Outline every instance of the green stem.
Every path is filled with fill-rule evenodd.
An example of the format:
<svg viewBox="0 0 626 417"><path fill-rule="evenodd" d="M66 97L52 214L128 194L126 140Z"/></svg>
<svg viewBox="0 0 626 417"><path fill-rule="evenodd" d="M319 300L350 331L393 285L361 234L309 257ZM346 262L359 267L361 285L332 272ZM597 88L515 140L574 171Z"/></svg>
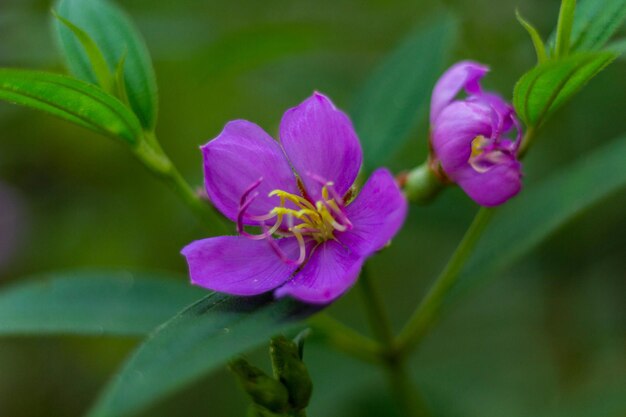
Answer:
<svg viewBox="0 0 626 417"><path fill-rule="evenodd" d="M399 403L407 416L414 417L429 417L430 413L416 386L411 379L406 370L405 364L403 360L398 361L390 364L388 368L388 378L398 405Z"/></svg>
<svg viewBox="0 0 626 417"><path fill-rule="evenodd" d="M182 176L175 167L173 167L169 174L165 179L168 185L180 196L182 201L186 204L197 217L206 226L215 234L225 234L229 232L226 228L221 217L208 202L201 199L197 192L194 191L186 180Z"/></svg>
<svg viewBox="0 0 626 417"><path fill-rule="evenodd" d="M163 180L178 194L181 199L202 222L206 226L214 233L226 233L227 231L221 218L215 210L208 202L201 199L179 172L162 149L154 134L150 132L146 132L144 138L134 150L134 155L154 174Z"/></svg>
<svg viewBox="0 0 626 417"><path fill-rule="evenodd" d="M374 289L373 284L370 279L366 267L363 267L359 281L365 303L365 307L370 325L375 336L386 349L393 350L394 344L394 336L389 319L385 310L381 299L378 292Z"/></svg>
<svg viewBox="0 0 626 417"><path fill-rule="evenodd" d="M367 314L372 329L384 349L382 357L388 376L389 382L396 400L408 417L429 417L429 412L416 387L411 380L407 372L405 359L398 354L391 325L378 292L374 289L373 285L364 266L359 281L363 296Z"/></svg>
<svg viewBox="0 0 626 417"><path fill-rule="evenodd" d="M480 237L492 218L496 209L481 208L478 212L462 240L451 258L439 276L398 337L397 346L403 356L407 354L419 344L424 336L438 318L444 298L457 281L459 275L465 263L471 255Z"/></svg>
<svg viewBox="0 0 626 417"><path fill-rule="evenodd" d="M518 153L518 158L521 159L525 156L528 150L532 144L534 139L537 136L535 135L536 129L533 127L528 127L528 128L524 137L521 143Z"/></svg>

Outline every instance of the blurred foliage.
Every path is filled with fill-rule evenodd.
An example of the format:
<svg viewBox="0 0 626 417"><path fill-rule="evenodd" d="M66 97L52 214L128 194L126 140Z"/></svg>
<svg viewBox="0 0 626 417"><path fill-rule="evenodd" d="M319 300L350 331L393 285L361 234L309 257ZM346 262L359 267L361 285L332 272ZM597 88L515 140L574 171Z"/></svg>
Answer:
<svg viewBox="0 0 626 417"><path fill-rule="evenodd" d="M201 163L198 146L217 134L227 120L246 117L274 133L283 112L317 89L329 95L344 109L355 108L358 90L377 65L413 28L427 25L439 12L452 11L462 23L455 59L473 58L493 67L486 84L511 99L514 81L535 63L534 50L523 28L515 22L515 6L544 36L551 31L558 12L558 0L430 0L256 1L128 0L123 3L144 34L156 68L160 100L158 133L165 149L187 177L201 184ZM412 367L439 417L542 416L621 417L625 408L626 262L626 194L621 192L567 226L517 266L455 307L416 355ZM200 226L170 191L152 178L121 146L45 115L0 103L0 179L21 202L20 225L10 261L0 264L2 286L29 274L86 266L186 271L179 248L204 234ZM14 338L0 338L0 416L76 416L86 411L98 391L137 341L96 337ZM449 190L429 208L414 207L405 227L391 249L373 259L371 271L387 302L394 323L399 327L455 246L476 209L459 190ZM547 123L525 163L526 183L533 183L625 132L623 110L626 99L626 62L622 60L609 67ZM381 371L328 349L312 339L306 359L315 387L309 411L310 416L395 416ZM0 66L61 70L61 59L51 31L50 0L4 0L0 5ZM242 416L248 402L231 375L221 370L142 415L154 417L180 415ZM404 150L389 163L395 171L409 168L424 160L427 131L423 120ZM365 332L359 296L355 290L331 307L331 313ZM250 354L255 363L263 363L263 352Z"/></svg>

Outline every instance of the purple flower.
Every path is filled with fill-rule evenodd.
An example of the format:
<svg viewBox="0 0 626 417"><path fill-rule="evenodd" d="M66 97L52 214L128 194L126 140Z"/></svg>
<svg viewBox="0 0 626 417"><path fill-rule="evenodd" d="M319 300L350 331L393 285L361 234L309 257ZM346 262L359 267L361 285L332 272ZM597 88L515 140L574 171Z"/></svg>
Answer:
<svg viewBox="0 0 626 417"><path fill-rule="evenodd" d="M449 180L455 182L477 203L484 206L497 206L516 195L521 190L521 164L516 157L521 140L521 129L513 108L498 95L482 91L480 80L489 70L486 66L470 61L464 61L456 64L446 71L436 84L432 95L430 121L431 125L431 134L432 160L437 168L441 168ZM467 94L466 99L456 99L462 88ZM510 139L506 136L514 130L517 130L515 139Z"/></svg>
<svg viewBox="0 0 626 417"><path fill-rule="evenodd" d="M238 295L254 295L273 290L276 297L289 296L305 302L323 304L334 300L354 284L366 258L385 246L401 227L407 213L407 203L389 171L381 168L373 173L358 196L352 200L352 187L361 166L362 152L359 141L349 118L322 94L315 93L310 98L285 113L280 125L280 143L274 140L258 126L248 121L239 120L228 123L218 137L203 146L206 193L217 209L237 224L238 236L221 236L193 242L181 251L188 261L192 283L212 290ZM245 227L256 227L258 234L251 234Z"/></svg>

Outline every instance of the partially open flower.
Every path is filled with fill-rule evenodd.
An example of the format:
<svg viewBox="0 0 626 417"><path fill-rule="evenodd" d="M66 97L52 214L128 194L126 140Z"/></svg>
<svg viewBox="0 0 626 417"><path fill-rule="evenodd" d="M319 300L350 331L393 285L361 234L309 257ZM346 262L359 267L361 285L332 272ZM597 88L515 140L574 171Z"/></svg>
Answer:
<svg viewBox="0 0 626 417"><path fill-rule="evenodd" d="M521 190L521 163L516 159L522 135L520 126L512 106L495 94L481 91L480 80L488 72L488 68L475 62L464 61L456 64L446 71L435 86L432 97L430 118L431 132L432 162L436 169L442 169L446 178L458 184L474 201L483 206L497 206L507 201ZM463 89L468 96L463 99L456 98ZM507 136L516 130L514 138Z"/></svg>
<svg viewBox="0 0 626 417"><path fill-rule="evenodd" d="M349 118L325 96L317 93L284 114L280 127L280 143L274 140L256 124L241 120L229 122L219 136L203 147L206 192L216 208L237 224L238 236L223 236L193 242L181 251L188 261L192 283L209 289L237 295L254 295L273 290L278 297L287 295L309 303L328 303L344 293L356 280L365 259L386 245L400 228L406 215L407 204L392 175L385 169L375 171L356 198L352 199L352 187L361 166L362 150ZM256 234L251 233L246 227L261 229Z"/></svg>

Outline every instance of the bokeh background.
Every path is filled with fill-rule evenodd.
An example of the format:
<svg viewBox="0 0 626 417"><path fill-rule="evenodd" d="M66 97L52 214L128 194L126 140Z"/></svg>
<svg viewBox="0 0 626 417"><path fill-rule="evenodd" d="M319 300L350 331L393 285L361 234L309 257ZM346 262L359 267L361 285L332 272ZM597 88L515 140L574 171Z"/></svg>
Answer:
<svg viewBox="0 0 626 417"><path fill-rule="evenodd" d="M454 59L470 58L490 64L492 71L485 84L510 98L515 80L534 64L533 50L527 35L514 19L516 6L546 35L557 22L558 0L367 0L269 1L125 0L123 4L145 36L155 64L160 90L159 136L163 146L188 179L201 185L200 145L216 135L228 120L239 118L253 120L274 134L282 113L317 89L327 94L343 109L353 108L360 87L381 60L406 34L445 10L454 13L462 24ZM622 417L626 412L626 189L566 226L514 267L477 289L453 308L414 358L412 372L439 416L478 417L558 416L569 417ZM0 287L40 272L88 267L186 271L179 251L186 243L203 236L201 227L173 193L135 162L123 146L37 112L0 103ZM0 416L80 416L138 340L95 337L17 337L0 339ZM400 327L458 242L477 208L458 190L449 190L429 207L413 207L408 222L392 248L372 261L372 270L396 326ZM525 163L526 183L536 182L626 131L626 61L613 64L549 122ZM331 417L398 415L389 397L384 373L311 341L305 353L316 387L309 415ZM64 71L50 30L49 0L1 0L0 9L0 65ZM218 371L145 412L143 416L242 416L248 401L227 371ZM359 329L368 331L358 291L353 291L330 308L332 314ZM417 164L424 159L427 127L425 121L415 130L410 146L390 163L397 172ZM264 348L249 355L258 364L269 365Z"/></svg>

